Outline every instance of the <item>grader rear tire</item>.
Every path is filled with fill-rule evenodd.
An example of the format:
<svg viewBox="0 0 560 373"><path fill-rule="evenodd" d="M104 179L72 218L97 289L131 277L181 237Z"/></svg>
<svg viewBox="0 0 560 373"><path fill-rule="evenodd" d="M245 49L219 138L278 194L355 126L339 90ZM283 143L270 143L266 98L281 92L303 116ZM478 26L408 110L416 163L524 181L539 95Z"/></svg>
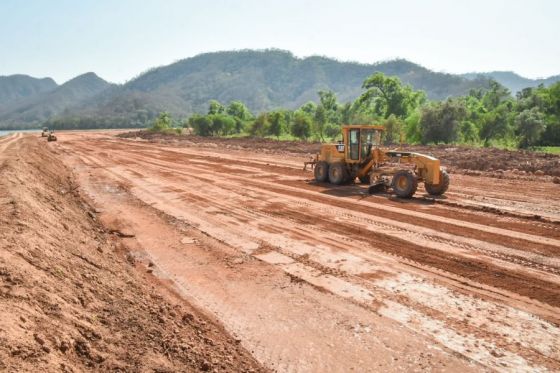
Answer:
<svg viewBox="0 0 560 373"><path fill-rule="evenodd" d="M402 170L395 173L392 180L392 187L396 195L401 198L411 198L417 190L418 185L418 181L416 175L406 170Z"/></svg>
<svg viewBox="0 0 560 373"><path fill-rule="evenodd" d="M328 180L329 174L329 166L327 162L323 161L319 161L315 166L314 173L315 180L318 182L324 182Z"/></svg>
<svg viewBox="0 0 560 373"><path fill-rule="evenodd" d="M342 163L335 163L331 165L330 166L328 171L329 179L330 183L337 185L338 185L342 184L348 180L348 175L347 171L345 167Z"/></svg>
<svg viewBox="0 0 560 373"><path fill-rule="evenodd" d="M447 172L442 170L440 172L440 183L438 184L431 184L425 183L424 186L426 191L431 195L439 196L440 195L444 194L447 190L449 186L450 182L450 178Z"/></svg>

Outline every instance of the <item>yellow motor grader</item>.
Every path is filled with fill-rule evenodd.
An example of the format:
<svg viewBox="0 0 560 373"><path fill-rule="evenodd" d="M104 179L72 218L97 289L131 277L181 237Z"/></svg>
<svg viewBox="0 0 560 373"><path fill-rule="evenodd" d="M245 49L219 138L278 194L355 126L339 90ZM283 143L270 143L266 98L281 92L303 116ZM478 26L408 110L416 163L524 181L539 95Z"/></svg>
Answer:
<svg viewBox="0 0 560 373"><path fill-rule="evenodd" d="M370 193L381 191L391 188L398 197L405 198L410 198L415 194L419 182L423 182L426 190L430 195L442 195L447 191L450 181L449 176L446 171L441 168L439 160L433 157L418 153L404 151L384 149L380 147L381 139L384 127L369 125L344 125L342 129L343 140L336 144L323 144L315 159L304 163L304 171L309 164L314 168L314 175L317 182L329 182L337 185L352 182L357 178L363 183L370 185L369 189Z"/></svg>

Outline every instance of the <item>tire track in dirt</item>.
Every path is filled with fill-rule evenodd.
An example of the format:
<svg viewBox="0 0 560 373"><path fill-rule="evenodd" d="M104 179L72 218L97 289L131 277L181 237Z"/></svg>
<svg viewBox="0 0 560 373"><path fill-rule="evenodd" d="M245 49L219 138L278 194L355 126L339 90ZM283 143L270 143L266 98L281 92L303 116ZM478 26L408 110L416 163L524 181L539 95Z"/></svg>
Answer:
<svg viewBox="0 0 560 373"><path fill-rule="evenodd" d="M537 288L543 289L548 295L544 296L544 299L548 299L550 301L554 301L555 295L554 297L554 293L549 293L551 292L546 291L547 287L545 281L544 284L541 280L541 285ZM418 252L422 252L421 247L419 251L417 246L412 250L408 252L416 255ZM449 260L449 258L445 258L445 265L443 265L439 266L440 269L444 268L448 265L451 264ZM465 275L469 275L472 271L466 269L462 271ZM526 290L527 291L522 291L527 295L531 295L532 291ZM429 256L424 255L421 257L426 261ZM406 257L406 256L403 252L399 252L398 254L404 257ZM511 276L507 276L507 278L503 281L507 283ZM477 266L471 263L470 267L477 268ZM397 233L395 238L397 239L399 238L399 234ZM433 261L436 259L434 259L430 260L433 266ZM488 263L484 266L488 268ZM459 258L454 261L459 261ZM476 261L473 263L477 263ZM470 277L472 278L472 274ZM383 241L382 239L381 242Z"/></svg>
<svg viewBox="0 0 560 373"><path fill-rule="evenodd" d="M206 155L201 155L199 151L190 153L184 149L181 151L177 149L165 149L165 151L159 151L156 149L150 152L154 158L162 160L167 160L173 163L178 157L182 157L191 162L195 159L206 164L209 169L215 169L223 165L230 158L220 154ZM263 161L245 162L240 162L236 159L229 162L235 165L228 168L239 173L239 169L240 165L248 165L252 170L271 171L279 171L274 176L280 175L285 176L287 170L290 175L300 176L293 179L282 179L278 181L291 185L295 185L299 188L312 190L317 189L316 185L301 184L301 177L309 178L310 174L303 173L299 168L296 170L285 167L278 168ZM386 198L378 198L374 203L370 203L366 206L374 211L382 211L386 214L391 214L397 211L409 215L418 217L417 223L421 223L425 220L429 222L438 222L437 216L442 213L441 209L431 209L429 214L420 212L417 205L405 209L406 202L399 205L394 203L387 203ZM470 224L469 215L459 221L448 215L443 215L447 224L453 224L462 228L469 225L479 232L484 232L497 233L492 227L481 224ZM539 243L548 241L548 237L543 237L544 234L550 234L550 232L538 231L528 240L533 243ZM516 231L516 236L523 237L531 236L524 233L528 224L524 224ZM511 234L511 224L507 224L507 229L501 229L505 232L500 239L504 239ZM553 225L547 225L547 227L558 232L560 238L560 227ZM348 190L348 188L330 187L331 190ZM145 150L135 149L137 154L146 154ZM349 196L341 193L339 196ZM556 212L560 218L559 209ZM142 146L135 144L135 148ZM557 246L560 241L555 240ZM358 197L363 198L363 193ZM167 154L162 156L161 152ZM493 216L494 221L497 216ZM358 207L364 206L356 205Z"/></svg>
<svg viewBox="0 0 560 373"><path fill-rule="evenodd" d="M286 187L282 185L278 190L269 191L264 182L259 183L256 178L263 176L258 174L253 178L242 176L228 173L226 178L230 184L212 179L212 173L213 165L209 165L205 167L195 162L190 164L184 165L180 157L175 157L178 164L174 167L169 164L154 162L150 157L154 154L137 154L131 158L129 153L125 148L120 157L112 153L112 158L128 157L128 164L132 167L130 175L126 175L126 168L119 167L115 167L111 170L115 175L119 175L123 180L132 180L134 185L140 184L140 187L146 188L143 193L147 194L151 193L163 198L163 204L179 204L184 195L188 194L188 201L193 204L193 207L197 206L195 201L205 202L197 208L204 208L204 204L212 204L212 200L208 198L204 201L201 199L205 196L219 195L220 191L227 191L229 198L233 198L231 202L224 201L214 202L215 208L209 214L202 209L199 212L206 218L211 218L212 215L221 217L213 222L209 225L224 223L227 225L231 222L222 216L228 216L223 212L230 213L232 222L238 220L240 215L247 221L254 220L258 214L262 214L270 221L271 214L266 215L267 210L282 211L281 216L275 216L272 213L272 222L266 222L281 233L283 228L295 225L294 222L300 225L297 229L291 230L291 233L306 233L308 237L318 232L323 235L327 232L330 232L337 238L333 241L338 241L349 233L352 238L349 242L356 242L356 236L362 245L371 244L370 233L364 234L372 223L371 221L365 221L366 228L361 228L352 233L353 224L337 222L336 225L326 219L322 220L317 217L328 214L332 211L337 210L327 206L326 210L317 210L318 206L330 204L324 200L320 202L314 201L311 205L304 200L309 199L310 193L304 193L304 198L301 192L298 197L286 193ZM396 314L403 315L409 315L405 318L409 318L414 314L416 318L427 325L436 321L407 308L403 309L403 304L396 303L385 309L390 310L401 310ZM303 277L307 276L309 281L317 281L317 278L325 278L321 273L313 278L309 277L306 273L313 273L311 268L292 266L291 263L284 263L288 272L291 270ZM289 205L295 207L281 206L270 206L260 203L241 207L241 203L244 199L250 203L251 199L259 201L263 200L268 202L276 200L280 200L285 202L290 201ZM388 248L394 250L392 247L403 246L411 252L405 253L404 258L413 255L412 251L422 251L421 247L410 246L410 242L389 241ZM387 235L380 235L377 239L373 240L375 244L387 243ZM360 284L360 279L353 276L343 275L342 277L346 282L349 278L355 283ZM148 185L158 177L163 178L166 182L152 185ZM494 358L486 356L473 357L477 360L489 361ZM481 263L471 262L475 268L483 268L482 264L489 265L487 262ZM352 208L352 213L348 214L347 219L352 222L356 217ZM317 242L324 251L324 246L328 244L328 239ZM491 266L483 269L489 273L495 272L495 267ZM236 227L242 233L249 234L248 229ZM136 179L141 175L149 180L143 180L139 183ZM379 282L371 281L372 287L380 287ZM335 278L326 278L326 284L332 286L328 281L335 281ZM302 223L307 221L312 221L316 224L308 224L301 227ZM404 270L402 264L396 268L397 272ZM293 253L291 260L298 258L297 253ZM243 242L234 243L234 246L243 245ZM244 197L242 198L236 197L234 198L232 193ZM96 148L89 149L92 153L96 153ZM223 233L218 231L213 233L219 236ZM494 357L496 361L494 363L498 364L501 360ZM256 230L255 237L259 238L259 232ZM250 212L244 217L242 211ZM315 258L311 255L309 255L312 262ZM442 257L438 256L436 260L441 261ZM447 343L444 339L441 343L445 345ZM472 288L470 290L476 293L476 289ZM181 214L179 206L177 208L179 214ZM208 161L208 159L201 159L201 161ZM226 167L220 171L227 171ZM528 263L521 263L521 267ZM524 366L521 361L519 367ZM368 285L367 281L361 284ZM140 167L141 173L136 169ZM465 344L470 345L469 342L465 341ZM512 357L511 361L515 361L512 356L506 355ZM101 165L105 161L99 161ZM292 223L286 225L286 221ZM316 228L310 230L310 226ZM344 296L344 292L338 295ZM408 320L402 320L406 324ZM546 347L543 350L546 355ZM320 265L330 264L327 262ZM393 272L391 278L395 277ZM192 215L187 218L194 218ZM392 312L386 311L389 315ZM531 330L538 330L536 327ZM183 157L188 157L188 155L183 155ZM249 248L249 252L254 249ZM459 260L464 260L463 256ZM414 234L415 229L411 230ZM546 365L552 363L549 361ZM152 175L158 174L157 177ZM475 351L479 352L480 348ZM532 359L529 355L527 358ZM251 184L250 188L247 184ZM319 226L319 230L315 227ZM340 246L336 249L340 250ZM541 341L543 337L539 337ZM455 335L455 338L460 338ZM188 187L181 187L185 185Z"/></svg>
<svg viewBox="0 0 560 373"><path fill-rule="evenodd" d="M544 257L538 254L532 256L531 260L526 260L520 259L527 254L515 250L497 245L493 245L495 251L504 252L508 255L499 255L495 257L509 257L513 260L525 264L530 264L534 262L536 267L540 266L556 274L560 261L556 257ZM380 217L363 206L355 202L356 208L352 211L364 211L375 217L376 221L369 219L366 221L370 224L376 224L380 225L384 223L384 227L392 227L405 233L414 231L413 228L407 230L389 223L391 220L398 221L405 225L404 220L409 220L402 215L392 214L389 220L384 216ZM543 241L548 245L555 245L554 249L549 246L543 246L545 249L557 251L556 247L560 247L560 241L531 235L517 234L526 240L537 241ZM261 190L271 190L285 194L299 194L301 190L293 187L285 190L274 189L267 184L256 180L251 180L251 183L258 184ZM337 206L344 205L334 197L325 196L321 198L317 198L313 196L314 200L327 204ZM140 162L149 163L160 168L166 168L171 170L171 166L163 162L155 162L151 160L145 160L136 159ZM494 251L482 249L480 243L477 248L467 240L457 245L460 247L468 246L477 249L482 252L490 254ZM495 238L496 242L504 242L503 236L514 234L500 228L497 233L501 235ZM449 235L444 233L439 233L440 241L453 242L453 235ZM465 224L472 230L476 228L476 224L471 224L468 222L461 222L454 221L452 225ZM439 223L447 223L445 219L436 219L435 221ZM553 268L547 268L545 262L552 262ZM446 227L444 231L454 233L452 229ZM206 182L211 180L211 174L207 174ZM402 213L408 215L412 215L407 211L401 209ZM493 247L486 240L483 245ZM423 218L426 214L420 212L419 218ZM296 203L310 205L300 200ZM469 240L478 244L480 241ZM211 172L215 167L209 166ZM231 175L228 177L233 178L238 176ZM546 251L541 247L539 251ZM330 213L333 211L325 211L325 213ZM480 226L481 230L486 227ZM227 184L222 187L227 188Z"/></svg>
<svg viewBox="0 0 560 373"><path fill-rule="evenodd" d="M343 306L334 299L324 296L322 292L314 293L294 282L291 286L281 285L282 290L289 293L280 298L276 288L265 289L265 293L259 292L254 295L250 289L238 294L243 288L240 283L235 286L235 292L227 297L215 298L209 297L208 286L198 295L207 309L212 309L225 318L232 317L236 320L233 324L246 331L248 325L239 323L240 313L250 315L256 308L258 318L251 321L256 327L258 335L249 334L249 342L254 342L250 349L260 359L275 362L274 368L280 371L301 371L348 370L353 367L359 370L408 370L419 365L425 366L424 358L417 360L415 352L406 350L415 346L414 337L407 340L406 346L398 339L399 351L408 351L395 355L394 345L391 339L392 332L377 322L378 316L372 315L365 319L361 314L365 313L355 307ZM213 272L214 268L208 258L195 256L193 260L204 262L204 268L210 267L210 276L220 276L212 279L212 283L222 283L227 286L244 271L245 266L235 267L233 272L225 273L221 270ZM189 274L200 270L191 262L186 262L181 258L195 249L190 246L188 251L177 251L172 247L168 247L171 263L166 263L172 267L182 267L178 270ZM243 280L252 289L260 284L267 284L267 278L274 275L274 271L267 269L265 277L245 276ZM292 310L296 311L301 308L304 301L315 308L308 310L308 314L298 315L305 324L298 324L298 319L290 319ZM156 236L148 235L148 247L153 247L152 252L165 251L164 249L159 250L161 243ZM209 236L197 237L204 243L203 252L209 255L215 252L216 247L208 246ZM271 315L266 314L267 307L274 307L272 312L279 315L278 326L266 322ZM226 305L222 308L218 303L225 300L243 305L240 309L232 308ZM196 293L196 284L189 282L182 282L190 294ZM345 320L341 315L342 308L353 309L352 317ZM259 340L260 330L269 332L274 339ZM438 348L429 351L427 358L434 361L434 356L441 356ZM312 340L304 331L310 328L317 334L318 339ZM116 188L103 181L97 186L102 190ZM359 331L357 327L375 328L376 333ZM102 167L96 167L95 175L107 173ZM446 366L450 369L458 364L445 360ZM138 215L133 205L130 212L126 211L123 215L129 214ZM350 350L344 347L342 341L348 341ZM137 235L146 237L145 231L139 231ZM368 321L370 317L375 320L375 327ZM195 274L193 279L197 283L201 279ZM287 303L277 308L279 300ZM365 352L367 356L356 354L360 350ZM325 348L320 346L325 344L329 354L325 355ZM291 345L300 347L296 352ZM162 234L167 236L169 232L163 230ZM320 303L321 299L326 299L327 303ZM398 361L392 360L392 356L398 357ZM250 312L243 308L250 306ZM119 175L130 176L126 172ZM464 370L466 366L462 365L460 370ZM130 206L123 206L127 211ZM149 230L144 224L142 228Z"/></svg>
<svg viewBox="0 0 560 373"><path fill-rule="evenodd" d="M297 273L294 274L297 275ZM300 275L301 275L301 274L300 273ZM339 287L340 287L340 286L339 285Z"/></svg>

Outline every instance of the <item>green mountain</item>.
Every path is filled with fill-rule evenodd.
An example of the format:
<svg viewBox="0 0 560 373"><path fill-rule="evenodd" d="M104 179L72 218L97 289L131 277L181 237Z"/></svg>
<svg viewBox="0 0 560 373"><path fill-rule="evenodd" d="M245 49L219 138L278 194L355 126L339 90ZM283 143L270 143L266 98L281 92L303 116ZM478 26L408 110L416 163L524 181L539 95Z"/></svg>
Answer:
<svg viewBox="0 0 560 373"><path fill-rule="evenodd" d="M532 87L536 87L540 85L548 86L556 82L560 81L560 75L553 76L541 79L528 79L510 71L492 71L494 72L478 73L472 73L462 74L462 76L468 79L478 79L482 77L487 78L492 78L509 89L514 94L525 88Z"/></svg>
<svg viewBox="0 0 560 373"><path fill-rule="evenodd" d="M35 96L39 94L54 90L57 86L56 82L50 78L35 78L25 75L13 75L9 76L0 76L0 109L4 106L8 105L19 100Z"/></svg>
<svg viewBox="0 0 560 373"><path fill-rule="evenodd" d="M0 127L8 128L21 127L38 127L49 118L58 115L62 115L70 113L70 109L83 102L96 96L111 86L111 84L98 77L96 74L90 72L79 76L51 90L44 92L31 95L21 99L9 102L0 108Z"/></svg>
<svg viewBox="0 0 560 373"><path fill-rule="evenodd" d="M465 74L464 76L435 72L405 60L386 61L373 64L343 62L320 56L298 58L289 52L278 50L244 50L201 54L172 64L151 69L123 85L111 85L92 73L82 75L58 87L46 86L45 91L33 90L0 79L0 127L40 126L46 119L71 118L73 128L100 126L142 126L162 111L167 111L176 117L206 112L209 100L216 99L226 104L233 100L242 100L255 113L276 108L296 108L308 101L318 100L317 91L329 89L336 93L340 102L346 102L356 99L362 92L361 85L368 76L376 72L398 77L405 83L416 89L425 91L430 99L443 99L467 94L471 89L486 88L491 78L495 78L513 91L539 83L511 73Z"/></svg>
<svg viewBox="0 0 560 373"><path fill-rule="evenodd" d="M206 53L165 66L152 69L126 84L123 88L126 94L130 92L141 92L158 97L171 97L175 98L168 108L171 112L189 113L206 111L208 100L215 99L226 103L232 100L240 100L246 103L250 109L257 112L279 107L295 108L308 101L317 100L317 90L330 89L336 92L340 102L352 101L362 93L361 86L365 78L377 71L398 76L406 83L410 84L416 89L425 90L430 98L437 99L466 94L471 88L485 86L488 80L484 78L470 80L454 75L433 72L416 64L403 60L399 60L370 64L337 61L333 59L318 56L301 59L295 57L289 52L276 50L258 51L246 51Z"/></svg>

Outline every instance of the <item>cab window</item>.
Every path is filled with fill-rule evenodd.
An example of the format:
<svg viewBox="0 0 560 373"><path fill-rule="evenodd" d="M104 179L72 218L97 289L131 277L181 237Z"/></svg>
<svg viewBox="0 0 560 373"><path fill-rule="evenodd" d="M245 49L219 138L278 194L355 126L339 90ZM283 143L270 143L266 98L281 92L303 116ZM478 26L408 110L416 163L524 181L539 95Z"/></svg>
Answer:
<svg viewBox="0 0 560 373"><path fill-rule="evenodd" d="M374 131L371 129L362 129L361 134L361 154L363 159L367 158L369 155L373 146L375 141L374 136Z"/></svg>
<svg viewBox="0 0 560 373"><path fill-rule="evenodd" d="M360 152L359 146L359 142L360 130L358 129L351 129L349 132L349 143L350 159L355 160L359 160Z"/></svg>

